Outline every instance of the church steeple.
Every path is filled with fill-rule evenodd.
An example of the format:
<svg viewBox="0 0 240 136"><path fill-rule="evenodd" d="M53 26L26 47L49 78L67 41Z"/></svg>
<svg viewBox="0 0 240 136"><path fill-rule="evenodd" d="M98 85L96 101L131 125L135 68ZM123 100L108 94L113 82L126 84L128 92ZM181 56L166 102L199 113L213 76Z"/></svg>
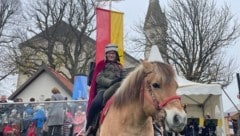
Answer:
<svg viewBox="0 0 240 136"><path fill-rule="evenodd" d="M167 36L167 23L165 13L162 12L159 2L159 0L149 0L149 4L147 13L145 18L144 27L145 28L143 28L147 38L145 49L145 54L144 52L145 58L148 58L149 53L152 46L153 45L157 45L160 51L165 62L167 62L166 58L167 46L166 38Z"/></svg>

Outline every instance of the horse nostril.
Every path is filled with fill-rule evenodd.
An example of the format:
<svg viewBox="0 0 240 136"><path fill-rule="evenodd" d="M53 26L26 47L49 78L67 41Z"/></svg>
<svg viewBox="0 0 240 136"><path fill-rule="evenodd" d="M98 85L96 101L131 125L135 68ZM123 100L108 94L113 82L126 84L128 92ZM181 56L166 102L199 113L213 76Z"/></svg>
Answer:
<svg viewBox="0 0 240 136"><path fill-rule="evenodd" d="M174 124L176 124L176 125L181 123L181 116L177 115L175 115L173 119Z"/></svg>
<svg viewBox="0 0 240 136"><path fill-rule="evenodd" d="M173 125L171 129L175 131L175 132L179 132L183 130L186 124L186 119L188 119L184 116L181 116L181 114L175 114L173 117Z"/></svg>

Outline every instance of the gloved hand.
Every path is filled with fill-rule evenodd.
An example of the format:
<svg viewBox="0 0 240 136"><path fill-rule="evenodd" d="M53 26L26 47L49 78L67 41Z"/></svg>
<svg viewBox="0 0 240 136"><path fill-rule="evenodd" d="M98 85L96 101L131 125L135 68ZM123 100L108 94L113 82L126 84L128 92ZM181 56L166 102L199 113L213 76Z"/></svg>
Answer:
<svg viewBox="0 0 240 136"><path fill-rule="evenodd" d="M116 83L121 81L122 79L123 78L119 77L115 79L111 82L111 86L112 85Z"/></svg>
<svg viewBox="0 0 240 136"><path fill-rule="evenodd" d="M128 72L126 70L122 70L120 73L120 77L123 78L125 78L127 76Z"/></svg>

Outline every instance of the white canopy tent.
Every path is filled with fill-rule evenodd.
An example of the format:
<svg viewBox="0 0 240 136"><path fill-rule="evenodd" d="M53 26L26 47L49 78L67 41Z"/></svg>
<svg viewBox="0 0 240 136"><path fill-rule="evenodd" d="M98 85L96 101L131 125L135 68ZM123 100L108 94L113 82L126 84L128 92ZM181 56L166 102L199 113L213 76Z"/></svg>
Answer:
<svg viewBox="0 0 240 136"><path fill-rule="evenodd" d="M218 84L203 84L189 81L178 76L177 77L177 81L179 85L179 87L177 91L178 94L182 96L182 102L183 104L187 104L187 108L188 116L191 117L203 117L206 115L210 115L210 117L215 118L219 118L219 113L220 114L223 113L222 98L222 90L220 85ZM223 117L223 114L220 116Z"/></svg>
<svg viewBox="0 0 240 136"><path fill-rule="evenodd" d="M186 111L189 118L193 117L194 118L203 118L207 115L210 115L211 118L220 119L222 119L222 128L220 131L219 135L224 135L225 133L224 120L223 110L222 97L222 92L221 85L217 84L203 84L190 81L187 80L177 75L176 77L179 87L177 91L178 94L181 95L181 99L183 104L186 104ZM149 56L148 61L158 61L163 62L163 60L157 46L153 46L151 49Z"/></svg>

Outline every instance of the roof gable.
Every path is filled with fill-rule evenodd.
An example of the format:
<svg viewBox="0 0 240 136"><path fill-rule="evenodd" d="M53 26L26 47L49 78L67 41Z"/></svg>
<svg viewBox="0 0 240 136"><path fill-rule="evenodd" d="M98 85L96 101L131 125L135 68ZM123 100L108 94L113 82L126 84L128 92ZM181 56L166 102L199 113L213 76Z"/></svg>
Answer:
<svg viewBox="0 0 240 136"><path fill-rule="evenodd" d="M58 73L54 70L53 69L46 66L47 65L42 65L42 67L31 77L22 85L11 95L9 97L10 100L13 100L15 98L28 86L42 74L45 72L53 78L66 92L68 94L71 96L72 96L72 92L73 84L67 79L59 73Z"/></svg>
<svg viewBox="0 0 240 136"><path fill-rule="evenodd" d="M25 45L32 44L30 43L35 43L36 41L40 41L46 39L46 35L47 37L49 36L45 34L47 33L51 33L54 34L55 38L59 38L55 41L59 41L60 40L67 35L67 36L71 37L75 37L76 39L76 34L78 35L82 35L84 40L85 41L86 41L94 45L95 44L95 40L94 40L88 36L82 33L78 30L76 28L72 28L69 24L64 21L60 21L59 23L53 25L48 28L48 32L47 31L43 31L37 34L31 38L21 43L20 46L21 47Z"/></svg>

